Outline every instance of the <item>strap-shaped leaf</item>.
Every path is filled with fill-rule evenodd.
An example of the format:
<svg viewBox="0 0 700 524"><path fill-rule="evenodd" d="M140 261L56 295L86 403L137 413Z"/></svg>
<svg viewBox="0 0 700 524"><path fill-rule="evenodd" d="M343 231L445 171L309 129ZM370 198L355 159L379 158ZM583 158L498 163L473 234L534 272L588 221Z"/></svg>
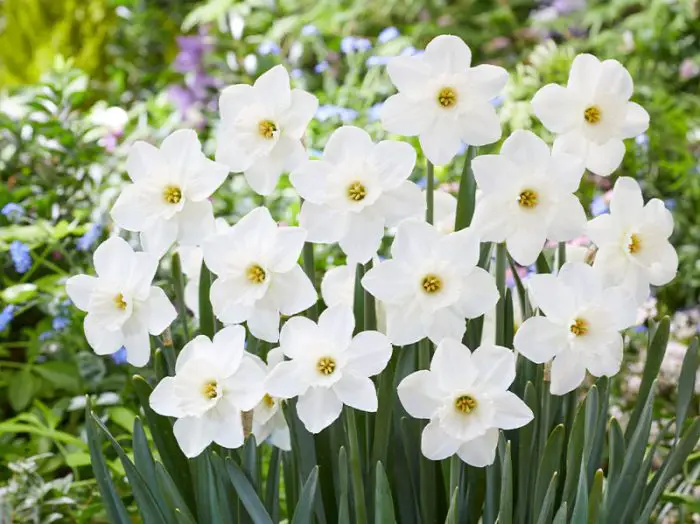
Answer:
<svg viewBox="0 0 700 524"><path fill-rule="evenodd" d="M548 524L551 520L554 509L554 505L559 474L555 472L550 480L537 520L537 524Z"/></svg>
<svg viewBox="0 0 700 524"><path fill-rule="evenodd" d="M617 419L613 418L610 420L609 435L609 440L608 447L609 451L608 482L609 486L615 485L618 481L619 476L622 471L626 449L623 432Z"/></svg>
<svg viewBox="0 0 700 524"><path fill-rule="evenodd" d="M85 413L87 440L92 467L96 482L103 499L102 501L109 520L112 524L130 524L131 521L124 505L117 493L106 463L101 447L102 438L96 428L90 409L88 400Z"/></svg>
<svg viewBox="0 0 700 524"><path fill-rule="evenodd" d="M695 384L699 362L698 352L699 340L697 336L692 342L684 357L678 384L678 389L676 405L676 441L680 437L690 404L695 394Z"/></svg>
<svg viewBox="0 0 700 524"><path fill-rule="evenodd" d="M317 494L318 468L316 465L313 469L305 482L297 504L295 508L293 518L290 524L311 524L313 521L314 502Z"/></svg>
<svg viewBox="0 0 700 524"><path fill-rule="evenodd" d="M534 469L533 464L536 464L536 457L533 457L535 446L534 432L535 432L536 421L539 415L539 407L535 388L532 382L527 382L525 386L524 398L525 402L534 414L534 421L521 428L518 433L517 484L518 495L516 512L517 518L517 522L525 522L527 516L531 508L530 499L534 492L534 488L531 478L536 478L532 470Z"/></svg>
<svg viewBox="0 0 700 524"><path fill-rule="evenodd" d="M585 401L578 407L568 440L566 452L566 473L563 491L562 500L573 503L576 490L576 485L579 477L580 459L583 455L585 437L586 405L589 401L589 396Z"/></svg>
<svg viewBox="0 0 700 524"><path fill-rule="evenodd" d="M160 486L157 482L155 470L155 465L153 457L149 448L149 444L141 420L137 416L134 421L132 445L134 457L134 463L136 468L152 492L156 501L164 515L170 520L176 518L172 512L172 507L166 503L163 495L160 490Z"/></svg>
<svg viewBox="0 0 700 524"><path fill-rule="evenodd" d="M563 502L556 514L551 524L567 524L567 503Z"/></svg>
<svg viewBox="0 0 700 524"><path fill-rule="evenodd" d="M593 483L590 490L588 510L588 524L595 524L599 521L599 517L601 514L601 506L603 502L603 491L604 475L602 469L598 469L595 473Z"/></svg>
<svg viewBox="0 0 700 524"><path fill-rule="evenodd" d="M391 524L396 522L394 511L394 507L390 484L388 480L383 466L381 462L377 462L375 478L375 501L374 522Z"/></svg>
<svg viewBox="0 0 700 524"><path fill-rule="evenodd" d="M177 520L182 522L193 523L196 521L191 513L185 500L175 484L171 476L165 468L160 462L155 462L155 472L157 484L162 495L165 499L167 504L173 509Z"/></svg>
<svg viewBox="0 0 700 524"><path fill-rule="evenodd" d="M537 480L535 485L535 489L533 503L533 517L538 518L541 507L546 494L548 484L547 479L551 479L554 473L560 471L562 451L564 440L564 427L560 423L551 433L546 443L537 472Z"/></svg>
<svg viewBox="0 0 700 524"><path fill-rule="evenodd" d="M225 459L226 470L237 494L240 501L246 510L248 514L256 524L272 524L273 522L269 514L265 508L256 491L243 470L231 458Z"/></svg>
<svg viewBox="0 0 700 524"><path fill-rule="evenodd" d="M511 445L510 441L506 443L502 457L501 474L500 497L498 520L498 524L511 524L513 515L513 479L511 453Z"/></svg>
<svg viewBox="0 0 700 524"><path fill-rule="evenodd" d="M236 521L236 512L239 508L239 497L233 485L229 480L224 460L218 453L207 451L204 453L208 456L213 476L214 492L210 495L211 503L211 507L215 509L218 519L216 524L253 524L247 516L239 512L239 519Z"/></svg>
<svg viewBox="0 0 700 524"><path fill-rule="evenodd" d="M459 487L455 487L452 493L450 500L450 504L446 518L445 524L459 524L457 507Z"/></svg>
<svg viewBox="0 0 700 524"><path fill-rule="evenodd" d="M572 514L571 521L577 523L586 523L588 520L588 507L589 503L588 498L588 486L585 463L586 455L584 454L582 458L581 463L578 485L576 497Z"/></svg>
<svg viewBox="0 0 700 524"><path fill-rule="evenodd" d="M210 291L212 280L212 274L203 262L201 267L199 283L199 315L200 333L210 338L213 337L216 331L216 326L210 296Z"/></svg>
<svg viewBox="0 0 700 524"><path fill-rule="evenodd" d="M350 524L349 499L349 478L347 453L344 446L341 446L339 451L338 466L339 478L340 494L338 512L338 524Z"/></svg>
<svg viewBox="0 0 700 524"><path fill-rule="evenodd" d="M280 456L281 452L279 448L275 447L272 449L267 472L265 489L266 493L265 500L265 505L274 523L279 521L280 506L279 501L280 479Z"/></svg>
<svg viewBox="0 0 700 524"><path fill-rule="evenodd" d="M455 226L454 230L458 231L467 227L470 225L474 214L476 193L477 186L471 165L472 161L478 153L478 148L474 147L469 147L465 158L458 192L457 205L455 217Z"/></svg>

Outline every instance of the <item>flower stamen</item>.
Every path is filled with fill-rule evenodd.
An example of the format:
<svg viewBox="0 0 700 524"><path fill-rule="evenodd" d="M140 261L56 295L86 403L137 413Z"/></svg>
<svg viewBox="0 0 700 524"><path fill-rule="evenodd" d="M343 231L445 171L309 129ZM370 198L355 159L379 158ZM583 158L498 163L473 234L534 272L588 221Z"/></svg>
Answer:
<svg viewBox="0 0 700 524"><path fill-rule="evenodd" d="M204 384L202 391L203 395L210 400L216 398L218 394L217 387L219 386L215 380L210 380Z"/></svg>
<svg viewBox="0 0 700 524"><path fill-rule="evenodd" d="M518 199L518 204L522 207L529 209L531 209L537 206L539 202L539 198L538 193L531 189L526 189L520 192Z"/></svg>
<svg viewBox="0 0 700 524"><path fill-rule="evenodd" d="M584 118L587 123L592 124L597 124L601 119L602 115L601 111L599 107L594 105L587 107L584 111Z"/></svg>
<svg viewBox="0 0 700 524"><path fill-rule="evenodd" d="M442 281L437 275L429 274L423 277L422 286L424 291L429 294L433 294L439 292L442 287Z"/></svg>
<svg viewBox="0 0 700 524"><path fill-rule="evenodd" d="M444 87L438 92L437 99L438 103L441 107L445 108L449 108L454 107L457 103L457 93L455 89L451 87Z"/></svg>
<svg viewBox="0 0 700 524"><path fill-rule="evenodd" d="M166 203L171 204L177 204L181 201L182 197L182 192L180 188L176 186L167 186L163 192L163 198Z"/></svg>
<svg viewBox="0 0 700 524"><path fill-rule="evenodd" d="M276 124L270 120L264 120L259 122L258 127L259 135L266 139L272 139L275 135L275 133L279 130Z"/></svg>
<svg viewBox="0 0 700 524"><path fill-rule="evenodd" d="M355 181L348 186L347 193L349 199L355 202L360 202L366 197L367 193L366 187L359 181Z"/></svg>
<svg viewBox="0 0 700 524"><path fill-rule="evenodd" d="M263 397L263 401L265 405L269 408L271 408L275 405L275 401L274 400L269 394L265 393Z"/></svg>
<svg viewBox="0 0 700 524"><path fill-rule="evenodd" d="M115 296L114 300L115 306L119 309L123 311L127 309L127 303L122 293L120 293Z"/></svg>
<svg viewBox="0 0 700 524"><path fill-rule="evenodd" d="M260 284L264 282L266 278L266 272L261 266L257 264L252 264L254 265L249 266L246 271L246 275L248 280L256 284Z"/></svg>
<svg viewBox="0 0 700 524"><path fill-rule="evenodd" d="M570 327L570 332L574 335L578 337L586 335L589 329L589 323L584 319L580 318L576 318Z"/></svg>
<svg viewBox="0 0 700 524"><path fill-rule="evenodd" d="M455 401L455 409L459 412L466 414L470 413L476 409L478 403L472 396L468 395L460 395Z"/></svg>
<svg viewBox="0 0 700 524"><path fill-rule="evenodd" d="M642 247L641 240L637 234L630 235L630 239L627 247L630 254L635 254L640 251L641 247Z"/></svg>
<svg viewBox="0 0 700 524"><path fill-rule="evenodd" d="M322 374L328 376L332 375L336 369L336 363L334 359L330 357L321 357L317 363L317 370Z"/></svg>

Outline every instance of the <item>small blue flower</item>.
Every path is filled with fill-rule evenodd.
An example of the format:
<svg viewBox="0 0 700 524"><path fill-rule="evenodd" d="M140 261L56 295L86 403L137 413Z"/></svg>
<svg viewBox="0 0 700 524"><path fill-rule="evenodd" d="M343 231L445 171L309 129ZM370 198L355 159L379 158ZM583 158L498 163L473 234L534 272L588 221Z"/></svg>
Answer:
<svg viewBox="0 0 700 524"><path fill-rule="evenodd" d="M50 331L45 331L40 334L38 338L41 341L45 341L51 339L54 333L53 331L49 330Z"/></svg>
<svg viewBox="0 0 700 524"><path fill-rule="evenodd" d="M325 104L318 107L316 114L316 118L322 122L334 118L339 118L344 123L348 123L353 121L357 118L358 114L356 110L330 104Z"/></svg>
<svg viewBox="0 0 700 524"><path fill-rule="evenodd" d="M317 73L321 73L325 71L329 68L329 64L325 59L314 66L314 71Z"/></svg>
<svg viewBox="0 0 700 524"><path fill-rule="evenodd" d="M89 230L81 237L80 237L76 243L78 250L85 252L90 250L94 244L100 237L102 233L102 224L93 224Z"/></svg>
<svg viewBox="0 0 700 524"><path fill-rule="evenodd" d="M26 272L32 267L32 260L28 246L20 241L16 240L10 244L9 250L16 272L21 274Z"/></svg>
<svg viewBox="0 0 700 524"><path fill-rule="evenodd" d="M675 209L677 203L675 199L670 198L670 199L663 200L667 209L671 210Z"/></svg>
<svg viewBox="0 0 700 524"><path fill-rule="evenodd" d="M257 49L258 53L262 56L273 55L278 55L280 51L280 47L275 43L271 41L264 41L259 45Z"/></svg>
<svg viewBox="0 0 700 524"><path fill-rule="evenodd" d="M386 65L389 61L391 57L385 56L374 56L374 55L369 57L366 61L366 65L369 67L375 66Z"/></svg>
<svg viewBox="0 0 700 524"><path fill-rule="evenodd" d="M65 328L70 325L70 319L62 316L56 316L52 321L52 327L55 331L59 331L64 329Z"/></svg>
<svg viewBox="0 0 700 524"><path fill-rule="evenodd" d="M304 25L301 31L301 35L304 36L313 36L319 34L318 28L315 25L311 24L308 24Z"/></svg>
<svg viewBox="0 0 700 524"><path fill-rule="evenodd" d="M378 37L378 41L383 44L388 42L400 36L400 31L395 27L391 26L384 29L379 33Z"/></svg>
<svg viewBox="0 0 700 524"><path fill-rule="evenodd" d="M110 355L112 359L117 365L121 365L126 363L127 361L127 355L126 348L122 346L121 348L114 353Z"/></svg>
<svg viewBox="0 0 700 524"><path fill-rule="evenodd" d="M400 54L400 56L413 56L417 54L418 54L418 50L416 50L416 48L412 46L408 46L402 50Z"/></svg>
<svg viewBox="0 0 700 524"><path fill-rule="evenodd" d="M365 52L369 50L372 46L371 42L365 38L361 38L350 36L342 38L340 46L343 53L347 54L351 54L355 52Z"/></svg>
<svg viewBox="0 0 700 524"><path fill-rule="evenodd" d="M370 121L378 121L380 118L380 114L383 103L379 102L370 107L368 111L368 117Z"/></svg>
<svg viewBox="0 0 700 524"><path fill-rule="evenodd" d="M15 222L19 220L25 213L23 208L19 204L13 203L7 203L0 211L0 213L6 217L10 221Z"/></svg>
<svg viewBox="0 0 700 524"><path fill-rule="evenodd" d="M495 108L496 108L500 107L503 103L505 98L501 95L497 95L497 96L490 100L490 104Z"/></svg>
<svg viewBox="0 0 700 524"><path fill-rule="evenodd" d="M606 213L610 210L607 203L602 195L599 195L594 198L590 206L590 211L593 216L598 216Z"/></svg>
<svg viewBox="0 0 700 524"><path fill-rule="evenodd" d="M647 327L643 325L638 325L640 326L636 326L633 328L634 332L639 333L644 333L649 330L648 329Z"/></svg>
<svg viewBox="0 0 700 524"><path fill-rule="evenodd" d="M7 305L0 313L0 331L4 331L8 327L14 316L17 307L13 305Z"/></svg>
<svg viewBox="0 0 700 524"><path fill-rule="evenodd" d="M290 77L296 79L303 77L303 72L301 69L295 68L290 72Z"/></svg>

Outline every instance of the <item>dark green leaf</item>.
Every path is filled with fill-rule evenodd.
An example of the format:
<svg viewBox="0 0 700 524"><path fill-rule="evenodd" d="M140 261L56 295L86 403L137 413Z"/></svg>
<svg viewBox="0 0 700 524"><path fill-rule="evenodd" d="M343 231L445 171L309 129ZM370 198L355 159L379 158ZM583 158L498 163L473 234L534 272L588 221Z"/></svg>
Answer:
<svg viewBox="0 0 700 524"><path fill-rule="evenodd" d="M297 504L294 510L293 518L290 524L311 524L312 522L314 506L314 501L316 497L317 489L318 471L318 467L314 467L311 473L308 477L304 485Z"/></svg>
<svg viewBox="0 0 700 524"><path fill-rule="evenodd" d="M339 475L340 497L338 516L338 524L350 524L349 503L349 494L348 489L349 483L349 479L347 454L343 445L339 451L338 467Z"/></svg>
<svg viewBox="0 0 700 524"><path fill-rule="evenodd" d="M241 502L250 516L256 524L272 524L273 522L269 514L265 508L256 491L246 475L236 463L230 459L226 459L226 470L237 494Z"/></svg>
<svg viewBox="0 0 700 524"><path fill-rule="evenodd" d="M588 511L588 524L595 524L600 520L598 520L601 513L601 507L603 496L603 489L604 479L603 470L599 469L595 473L592 486L590 492Z"/></svg>
<svg viewBox="0 0 700 524"><path fill-rule="evenodd" d="M548 484L547 479L551 479L554 473L560 471L562 450L564 439L564 427L560 423L551 433L547 441L542 455L537 473L533 503L533 516L537 518L546 494Z"/></svg>
<svg viewBox="0 0 700 524"><path fill-rule="evenodd" d="M578 407L568 440L566 454L566 473L562 498L562 501L573 502L576 485L579 475L580 459L583 455L585 437L586 405L589 400L588 396L585 401Z"/></svg>
<svg viewBox="0 0 700 524"><path fill-rule="evenodd" d="M475 196L477 187L472 168L471 163L478 152L478 148L474 147L470 147L465 156L464 164L459 187L455 220L455 232L470 226L475 207Z"/></svg>
<svg viewBox="0 0 700 524"><path fill-rule="evenodd" d="M507 441L505 448L505 452L502 457L500 496L498 519L498 524L511 524L513 515L513 479L511 453L511 443Z"/></svg>
<svg viewBox="0 0 700 524"><path fill-rule="evenodd" d="M676 440L680 437L685 419L687 415L691 401L695 395L695 384L698 368L698 353L699 339L696 337L689 347L684 357L678 384L678 391L676 405Z"/></svg>
<svg viewBox="0 0 700 524"><path fill-rule="evenodd" d="M280 478L280 456L281 452L279 448L273 447L266 476L266 490L265 505L274 523L279 521L279 513L280 509L279 504Z"/></svg>
<svg viewBox="0 0 700 524"><path fill-rule="evenodd" d="M539 515L537 519L537 524L546 524L551 521L554 505L559 474L555 471L550 481L541 507L539 511Z"/></svg>
<svg viewBox="0 0 700 524"><path fill-rule="evenodd" d="M571 519L571 522L578 523L587 523L588 519L588 507L589 503L588 498L588 486L585 463L586 454L584 454L582 458L579 477L577 493Z"/></svg>
<svg viewBox="0 0 700 524"><path fill-rule="evenodd" d="M158 487L161 494L169 507L173 508L178 522L195 523L195 520L188 507L188 506L167 470L160 462L155 462L155 473Z"/></svg>
<svg viewBox="0 0 700 524"><path fill-rule="evenodd" d="M563 502L556 514L551 524L567 524L567 503ZM574 523L577 524L579 523Z"/></svg>
<svg viewBox="0 0 700 524"><path fill-rule="evenodd" d="M397 522L394 515L394 508L390 485L381 462L377 462L375 480L375 502L374 523L388 524Z"/></svg>
<svg viewBox="0 0 700 524"><path fill-rule="evenodd" d="M216 330L215 320L210 299L210 290L212 281L212 277L210 272L203 261L201 269L199 284L199 313L200 333L207 336L212 339Z"/></svg>
<svg viewBox="0 0 700 524"><path fill-rule="evenodd" d="M611 486L616 484L622 471L626 449L623 432L617 419L612 418L610 422L609 433L609 454L608 479L608 485Z"/></svg>
<svg viewBox="0 0 700 524"><path fill-rule="evenodd" d="M35 384L36 380L32 374L28 366L23 368L20 372L12 375L8 386L7 397L11 407L16 412L21 412L30 404L35 392Z"/></svg>
<svg viewBox="0 0 700 524"><path fill-rule="evenodd" d="M537 457L533 457L535 446L534 434L537 420L539 416L539 405L536 393L535 388L532 382L526 382L524 397L525 402L534 414L534 421L528 424L519 430L518 439L518 443L517 494L518 492L516 513L517 517L517 522L524 522L530 510L530 499L534 493L534 487L530 477L536 478L532 471Z"/></svg>

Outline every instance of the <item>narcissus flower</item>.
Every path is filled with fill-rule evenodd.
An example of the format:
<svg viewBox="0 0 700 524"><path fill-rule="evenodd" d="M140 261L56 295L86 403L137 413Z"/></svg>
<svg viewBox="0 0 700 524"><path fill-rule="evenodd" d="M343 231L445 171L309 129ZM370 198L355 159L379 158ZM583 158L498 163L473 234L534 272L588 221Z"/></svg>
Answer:
<svg viewBox="0 0 700 524"><path fill-rule="evenodd" d="M660 199L651 199L645 206L640 186L634 179L627 177L620 177L615 184L610 205L610 213L598 216L588 223L588 236L599 247L593 265L604 277L606 284L611 285L619 284L629 289L640 304L649 296L649 284L657 286L667 284L675 277L678 266L678 257L674 248L668 240L673 231L673 216Z"/></svg>
<svg viewBox="0 0 700 524"><path fill-rule="evenodd" d="M435 165L447 164L458 153L461 143L477 146L493 143L501 137L500 119L490 101L500 93L506 83L508 75L503 68L491 65L481 65L471 68L471 50L458 36L442 35L432 39L421 56L398 56L389 61L387 70L391 80L399 92L388 99L382 107L381 118L383 126L392 133L409 136L418 135L424 155Z"/></svg>
<svg viewBox="0 0 700 524"><path fill-rule="evenodd" d="M321 283L321 295L323 300L327 307L341 304L352 307L354 302L354 297L356 274L357 269L355 265L344 265L331 268L325 274Z"/></svg>
<svg viewBox="0 0 700 524"><path fill-rule="evenodd" d="M434 225L440 233L446 234L454 232L456 216L457 200L454 196L446 191L438 190L434 192Z"/></svg>
<svg viewBox="0 0 700 524"><path fill-rule="evenodd" d="M339 417L344 404L359 410L374 412L377 408L377 396L373 382L369 377L379 374L386 366L391 356L392 347L387 337L377 331L364 331L352 337L355 321L351 307L335 306L325 310L321 315L317 324L304 317L295 317L287 321L281 331L280 346L285 355L292 360L279 363L268 376L265 388L270 395L283 398L299 397L297 404L297 414L309 432L317 433L327 427Z"/></svg>
<svg viewBox="0 0 700 524"><path fill-rule="evenodd" d="M111 211L112 217L119 226L129 231L140 232L142 245L145 250L160 256L176 241L186 245L199 245L202 239L214 232L214 218L212 206L208 199L227 177L227 168L210 160L202 153L200 144L195 132L191 130L178 130L166 138L159 149L145 142L136 142L131 148L127 162L127 171L133 183L124 188Z"/></svg>
<svg viewBox="0 0 700 524"><path fill-rule="evenodd" d="M352 262L365 263L375 254L380 246L385 226L393 226L403 219L423 212L425 204L421 191L417 185L407 180L415 166L416 153L412 146L406 142L387 141L373 143L368 133L358 127L344 126L334 132L329 139L324 151L322 160L309 160L299 166L291 175L290 180L304 200L299 217L300 225L308 231L308 240L317 243L330 243L339 242L341 248Z"/></svg>
<svg viewBox="0 0 700 524"><path fill-rule="evenodd" d="M365 289L383 303L386 310L387 334L394 345L404 345L414 343L427 336L435 343L439 343L445 336L461 340L466 328L465 318L475 318L494 307L498 299L498 292L493 277L477 265L481 245L474 231L468 228L448 235L441 235L435 227L425 222L409 219L399 224L391 252L393 259L381 262L363 277L362 284Z"/></svg>
<svg viewBox="0 0 700 524"><path fill-rule="evenodd" d="M316 302L317 295L312 283L297 263L306 237L306 231L297 227L279 227L266 208L260 207L251 211L227 231L210 237L203 245L203 253L206 266L219 277L212 284L210 294L213 310L218 319L225 324L234 324L246 322L251 333L257 338L270 342L278 341L280 314L293 315L306 309Z"/></svg>
<svg viewBox="0 0 700 524"><path fill-rule="evenodd" d="M429 370L420 370L409 375L398 385L398 396L404 408L413 417L431 420L422 432L421 451L429 460L441 460L457 454L462 461L476 467L488 466L494 462L500 429L514 429L527 425L533 418L533 413L524 402L508 389L515 378L516 370L514 353L507 348L491 345L478 347L473 353L456 340L447 338L439 344L433 356Z"/></svg>
<svg viewBox="0 0 700 524"><path fill-rule="evenodd" d="M531 276L527 284L533 306L537 307L547 316L534 316L526 320L515 334L514 348L531 361L541 363L554 359L551 368L551 392L559 396L577 388L583 382L587 369L593 376L612 376L619 371L623 354L623 342L620 331L634 324L637 311L636 303L628 292L620 287L604 287L602 278L592 267L580 262L572 262L564 265L557 275L541 274Z"/></svg>
<svg viewBox="0 0 700 524"><path fill-rule="evenodd" d="M518 130L504 141L500 154L477 156L472 162L475 179L482 193L476 205L473 223L483 241L506 242L508 251L519 264L527 266L535 262L544 245L546 239L557 241L567 241L578 236L584 231L586 224L585 211L574 193L578 188L584 169L581 161L572 155L561 153L551 153L545 142L531 132Z"/></svg>
<svg viewBox="0 0 700 524"><path fill-rule="evenodd" d="M278 65L261 75L252 86L245 84L237 84L224 89L218 102L222 121L217 134L216 160L226 165L234 172L243 172L247 181L255 192L264 195L272 193L282 172L291 171L307 157L301 139L318 106L318 100L311 94L299 89L290 89L289 74L283 66Z"/></svg>
<svg viewBox="0 0 700 524"><path fill-rule="evenodd" d="M291 450L291 444L289 428L281 408L281 399L277 398L265 393L262 399L254 409L252 431L256 439L258 445L266 441L275 446L283 450L287 451ZM258 359L260 364L264 369L267 377L274 367L284 360L284 355L279 347L269 351L267 357L267 364Z"/></svg>
<svg viewBox="0 0 700 524"><path fill-rule="evenodd" d="M105 355L117 352L123 345L126 349L127 361L134 366L145 366L150 358L150 335L159 335L170 325L178 314L162 289L151 285L159 262L152 254L135 252L126 241L118 237L112 237L96 248L93 259L97 277L82 274L71 277L66 283L66 291L73 303L80 309L87 312L84 323L85 336L89 344L98 355Z"/></svg>
<svg viewBox="0 0 700 524"><path fill-rule="evenodd" d="M212 340L201 334L185 345L177 358L175 376L166 377L156 386L149 399L150 407L159 414L177 418L173 428L176 439L184 454L190 458L199 455L212 441L226 448L238 448L244 443L244 430L241 417L242 412L252 410L263 396L264 371L257 358L244 351L245 329L240 326L229 326L218 332Z"/></svg>
<svg viewBox="0 0 700 524"><path fill-rule="evenodd" d="M554 144L554 150L572 153L583 159L588 170L601 176L608 176L621 164L625 151L623 139L633 138L647 130L649 123L649 114L638 104L630 101L633 91L633 81L628 71L616 60L601 61L591 54L580 54L574 59L566 87L555 84L549 84L541 88L531 101L534 112L548 130L557 135Z"/></svg>

